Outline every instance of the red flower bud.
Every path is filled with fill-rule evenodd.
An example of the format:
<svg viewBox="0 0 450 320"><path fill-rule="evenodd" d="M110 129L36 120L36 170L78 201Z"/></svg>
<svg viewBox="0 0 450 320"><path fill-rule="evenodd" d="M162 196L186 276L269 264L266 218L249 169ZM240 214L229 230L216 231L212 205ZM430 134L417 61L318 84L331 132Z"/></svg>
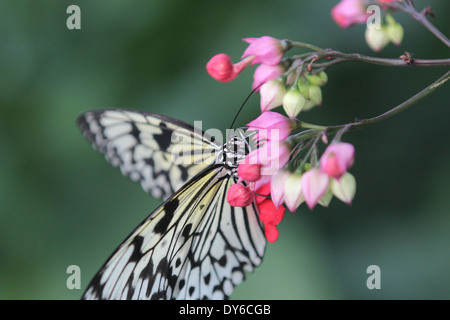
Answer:
<svg viewBox="0 0 450 320"><path fill-rule="evenodd" d="M235 64L232 63L231 58L226 54L222 53L216 55L210 59L206 66L208 73L216 80L223 82L228 82L234 79L255 57L249 57L240 61L239 63Z"/></svg>
<svg viewBox="0 0 450 320"><path fill-rule="evenodd" d="M236 207L245 207L249 206L252 202L254 198L254 194L252 190L247 186L238 183L233 185L232 185L228 191L227 196L227 200L230 205Z"/></svg>

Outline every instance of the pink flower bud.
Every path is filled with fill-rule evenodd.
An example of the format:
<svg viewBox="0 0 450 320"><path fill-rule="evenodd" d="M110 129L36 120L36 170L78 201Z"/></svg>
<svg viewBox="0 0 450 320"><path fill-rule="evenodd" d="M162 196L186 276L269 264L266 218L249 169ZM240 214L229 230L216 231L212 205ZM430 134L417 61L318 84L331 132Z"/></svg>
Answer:
<svg viewBox="0 0 450 320"><path fill-rule="evenodd" d="M206 68L211 77L212 77L216 80L223 82L228 82L234 79L244 68L250 64L254 57L249 57L243 60L236 64L233 64L230 58L227 54L222 53L216 55L210 59L206 66Z"/></svg>
<svg viewBox="0 0 450 320"><path fill-rule="evenodd" d="M289 135L292 129L293 125L292 120L276 112L264 111L259 117L247 124L248 130L253 131L258 131L256 139L259 141L266 139L269 140L285 140Z"/></svg>
<svg viewBox="0 0 450 320"><path fill-rule="evenodd" d="M252 87L253 89L257 88L261 85L271 80L277 79L280 76L285 72L285 69L284 64L280 63L281 64L274 65L270 65L262 64L256 68L256 69L253 76L254 79Z"/></svg>
<svg viewBox="0 0 450 320"><path fill-rule="evenodd" d="M267 141L263 145L249 153L244 161L250 164L261 164L261 176L271 176L277 172L280 169L286 165L289 160L290 154L290 149L287 144L281 141Z"/></svg>
<svg viewBox="0 0 450 320"><path fill-rule="evenodd" d="M251 65L258 63L262 63L268 65L275 65L279 64L283 56L286 49L286 43L272 37L266 36L258 38L243 38L244 41L250 44L243 54L242 58L249 56L256 56Z"/></svg>
<svg viewBox="0 0 450 320"><path fill-rule="evenodd" d="M323 154L320 159L320 166L321 170L329 176L338 179L353 165L354 161L354 148L352 144L346 143L341 142L339 143L334 143L328 146Z"/></svg>
<svg viewBox="0 0 450 320"><path fill-rule="evenodd" d="M366 11L366 7L364 4L364 0L342 0L332 9L331 13L332 17L335 21L340 27L345 28L355 24L365 24L369 16L369 15Z"/></svg>
<svg viewBox="0 0 450 320"><path fill-rule="evenodd" d="M240 163L237 170L239 177L240 178L246 181L250 182L254 182L260 179L261 175L261 165L259 164L250 164L243 162L241 163Z"/></svg>
<svg viewBox="0 0 450 320"><path fill-rule="evenodd" d="M301 179L302 192L305 201L309 208L312 210L321 198L327 191L329 186L329 181L330 179L328 175L317 168L314 168L304 173Z"/></svg>
<svg viewBox="0 0 450 320"><path fill-rule="evenodd" d="M245 207L249 206L252 202L254 198L254 194L252 190L247 186L238 183L233 185L229 188L227 195L227 200L230 205L236 207Z"/></svg>

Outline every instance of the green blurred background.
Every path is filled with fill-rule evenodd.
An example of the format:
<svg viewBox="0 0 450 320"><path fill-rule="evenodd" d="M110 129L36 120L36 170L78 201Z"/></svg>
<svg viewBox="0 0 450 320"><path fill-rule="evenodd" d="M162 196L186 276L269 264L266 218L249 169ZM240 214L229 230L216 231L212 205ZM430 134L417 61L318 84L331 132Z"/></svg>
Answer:
<svg viewBox="0 0 450 320"><path fill-rule="evenodd" d="M191 123L202 119L204 128L227 128L239 107L251 90L252 70L246 70L235 81L225 84L212 80L205 71L205 64L215 53L226 52L237 62L246 46L241 38L267 35L306 42L343 51L374 55L364 42L364 26L342 30L330 19L330 10L339 1L205 1L113 1L12 1L0 0L0 299L78 299L91 278L114 249L159 203L141 190L140 186L125 178L86 142L75 125L76 116L88 109L105 107L124 107L168 115ZM232 295L236 299L450 299L450 214L449 210L450 152L448 134L450 113L448 84L405 112L367 129L345 135L344 139L356 146L356 163L351 171L359 182L356 197L351 207L334 200L328 209L318 208L311 211L304 206L295 214L288 214L281 224L279 241L268 246L264 263ZM304 121L330 125L375 116L402 102L445 73L447 68L391 68L353 63L336 66L328 71L329 82L324 89L324 105L301 116ZM417 58L447 58L450 51L418 23L400 13L395 13L406 30L403 46L388 46L379 56L397 57L407 50ZM432 4L436 15L434 22L448 37L450 33L449 0L427 1L417 0L418 8ZM66 267L77 264L81 268L82 290L68 290ZM81 7L81 30L66 29L67 8L72 3ZM381 267L381 290L368 290L366 269L370 264ZM255 95L240 115L238 125L243 125L259 114L259 97Z"/></svg>

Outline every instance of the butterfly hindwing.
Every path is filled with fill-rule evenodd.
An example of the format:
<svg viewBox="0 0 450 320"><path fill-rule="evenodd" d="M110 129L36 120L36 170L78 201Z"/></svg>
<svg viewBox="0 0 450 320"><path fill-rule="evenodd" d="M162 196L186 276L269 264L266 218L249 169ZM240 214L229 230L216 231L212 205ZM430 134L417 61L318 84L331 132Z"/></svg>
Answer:
<svg viewBox="0 0 450 320"><path fill-rule="evenodd" d="M230 206L226 200L226 190L237 181L223 166L211 166L195 177L165 202L139 226L132 233L116 251L93 279L85 292L84 299L223 299L228 297L235 286L244 280L246 271L251 271L261 263L265 248L265 239L257 214L257 210L254 204L244 208Z"/></svg>
<svg viewBox="0 0 450 320"><path fill-rule="evenodd" d="M106 158L113 166L120 167L123 174L140 183L144 190L157 198L166 199L197 174L213 163L215 159L215 152L221 147L214 143L208 135L190 125L174 119L160 115L136 111L116 109L101 109L86 112L77 119L77 123L86 138L91 141L94 147L104 154Z"/></svg>

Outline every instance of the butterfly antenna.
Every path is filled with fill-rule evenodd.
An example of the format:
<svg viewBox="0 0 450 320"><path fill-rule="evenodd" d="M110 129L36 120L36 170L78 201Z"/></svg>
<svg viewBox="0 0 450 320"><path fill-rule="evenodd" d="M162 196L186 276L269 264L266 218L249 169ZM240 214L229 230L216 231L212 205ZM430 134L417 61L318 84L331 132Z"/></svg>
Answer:
<svg viewBox="0 0 450 320"><path fill-rule="evenodd" d="M247 97L243 103L240 107L235 117L234 118L230 127L230 129L232 129L234 125L237 118L245 105L254 92L259 89L259 88L261 85L251 91L251 92Z"/></svg>

